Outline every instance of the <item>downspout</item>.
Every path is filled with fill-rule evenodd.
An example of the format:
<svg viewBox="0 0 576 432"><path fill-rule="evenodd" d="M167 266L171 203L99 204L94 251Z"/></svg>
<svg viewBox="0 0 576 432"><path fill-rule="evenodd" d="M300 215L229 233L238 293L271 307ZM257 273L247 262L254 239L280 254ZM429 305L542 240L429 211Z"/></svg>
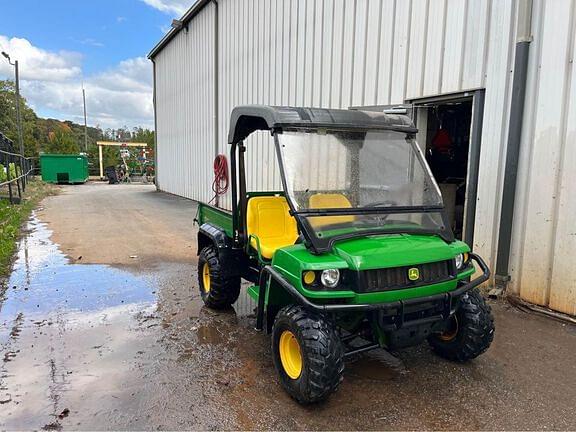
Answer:
<svg viewBox="0 0 576 432"><path fill-rule="evenodd" d="M214 111L213 115L214 123L214 158L216 158L219 152L219 72L219 5L217 0L211 0L215 7L214 16L214 69L213 75L214 87ZM219 207L219 196L216 194L215 201L216 207Z"/></svg>
<svg viewBox="0 0 576 432"><path fill-rule="evenodd" d="M531 25L533 0L519 0L518 7L517 35L515 49L515 59L512 90L505 168L505 175L503 187L495 276L496 294L503 292L507 287L510 277L509 267L512 231L517 182L518 168L524 112L529 53L530 44L532 40Z"/></svg>
<svg viewBox="0 0 576 432"><path fill-rule="evenodd" d="M158 144L157 114L157 99L156 76L156 64L154 58L150 58L153 64L153 98L154 120L154 181L156 190L160 190L158 180L158 166L157 162Z"/></svg>

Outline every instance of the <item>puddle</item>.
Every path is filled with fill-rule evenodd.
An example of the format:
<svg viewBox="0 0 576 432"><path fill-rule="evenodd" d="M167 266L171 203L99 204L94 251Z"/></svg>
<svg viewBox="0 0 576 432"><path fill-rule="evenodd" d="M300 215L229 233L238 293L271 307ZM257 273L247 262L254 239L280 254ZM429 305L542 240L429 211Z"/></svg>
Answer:
<svg viewBox="0 0 576 432"><path fill-rule="evenodd" d="M219 418L214 414L204 418L191 405L200 406L205 414L220 408L218 403L207 404L206 398L220 385L211 375L222 370L219 365L235 365L233 349L218 349L219 344L230 345L234 338L232 327L245 317L232 311L228 314L216 315L202 307L198 297L193 263L164 265L151 271L135 273L105 265L83 264L80 257L68 258L51 239L51 231L34 214L21 241L13 271L0 300L0 428L58 430L63 429L143 429L170 428L227 429L232 418ZM238 309L249 308L246 298ZM205 364L213 364L212 370L206 370ZM111 248L116 240L110 240Z"/></svg>
<svg viewBox="0 0 576 432"><path fill-rule="evenodd" d="M80 259L74 263L59 250L57 245L50 241L51 231L33 215L26 228L31 233L22 239L12 274L8 282L5 298L0 310L3 322L10 321L15 314L22 313L30 318L47 313L70 311L94 311L124 304L143 303L151 303L155 300L153 283L147 278L135 276L129 272L103 265L79 264ZM113 240L109 246L113 248Z"/></svg>

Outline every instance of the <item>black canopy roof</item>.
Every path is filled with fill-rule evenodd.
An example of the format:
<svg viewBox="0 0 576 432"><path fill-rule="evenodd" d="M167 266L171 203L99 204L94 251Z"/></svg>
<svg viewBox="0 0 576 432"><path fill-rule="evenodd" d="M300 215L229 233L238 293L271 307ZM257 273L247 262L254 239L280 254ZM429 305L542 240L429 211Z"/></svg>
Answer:
<svg viewBox="0 0 576 432"><path fill-rule="evenodd" d="M232 110L228 140L230 144L242 141L253 132L257 130L267 130L287 128L291 127L298 128L324 128L369 129L379 129L396 130L411 133L417 132L410 118L403 115L393 115L380 112L335 109L315 108L284 107L260 105L245 105L236 107Z"/></svg>

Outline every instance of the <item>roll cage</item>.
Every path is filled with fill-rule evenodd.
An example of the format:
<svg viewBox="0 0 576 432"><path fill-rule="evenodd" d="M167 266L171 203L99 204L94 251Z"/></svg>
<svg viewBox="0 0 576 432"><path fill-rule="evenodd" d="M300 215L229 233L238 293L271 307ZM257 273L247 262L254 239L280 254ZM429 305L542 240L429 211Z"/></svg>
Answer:
<svg viewBox="0 0 576 432"><path fill-rule="evenodd" d="M264 130L270 131L274 138L283 188L287 191L286 174L280 155L278 136L284 130L338 129L363 131L368 130L384 130L401 132L414 136L417 131L412 122L407 116L352 110L268 106L260 105L246 105L234 108L231 117L228 141L231 146L232 210L233 240L236 247L242 247L247 243L246 220L248 197L246 187L244 153L246 149L243 141L255 131ZM342 234L326 239L320 239L315 237L307 216L327 216L373 214L397 214L409 212L424 213L441 213L445 230L425 230L404 228L386 230L386 234L403 233L412 233L438 235L447 242L455 241L447 220L443 205L425 206L404 206L349 208L343 209L309 209L297 210L291 200L287 197L290 214L294 217L307 245L313 253L330 252L335 242L356 237L383 233L382 229L364 230L359 232Z"/></svg>

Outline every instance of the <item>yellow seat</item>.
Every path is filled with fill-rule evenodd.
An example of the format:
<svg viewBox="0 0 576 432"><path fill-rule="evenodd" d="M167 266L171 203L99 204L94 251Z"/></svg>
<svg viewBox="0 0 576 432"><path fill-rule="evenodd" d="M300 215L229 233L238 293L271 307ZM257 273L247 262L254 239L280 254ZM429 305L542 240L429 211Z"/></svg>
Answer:
<svg viewBox="0 0 576 432"><path fill-rule="evenodd" d="M329 193L325 194L319 193L309 197L309 209L324 209L333 208L337 209L344 208L351 208L352 206L346 195L335 193ZM314 228L322 227L328 225L338 224L352 222L356 219L351 215L349 216L333 216L313 217L308 220Z"/></svg>
<svg viewBox="0 0 576 432"><path fill-rule="evenodd" d="M264 196L250 198L247 205L247 234L258 237L261 256L267 259L271 259L277 249L294 244L298 236L296 221L289 213L289 207L285 198L280 196ZM254 249L258 250L258 244L255 238L250 238L250 244Z"/></svg>

